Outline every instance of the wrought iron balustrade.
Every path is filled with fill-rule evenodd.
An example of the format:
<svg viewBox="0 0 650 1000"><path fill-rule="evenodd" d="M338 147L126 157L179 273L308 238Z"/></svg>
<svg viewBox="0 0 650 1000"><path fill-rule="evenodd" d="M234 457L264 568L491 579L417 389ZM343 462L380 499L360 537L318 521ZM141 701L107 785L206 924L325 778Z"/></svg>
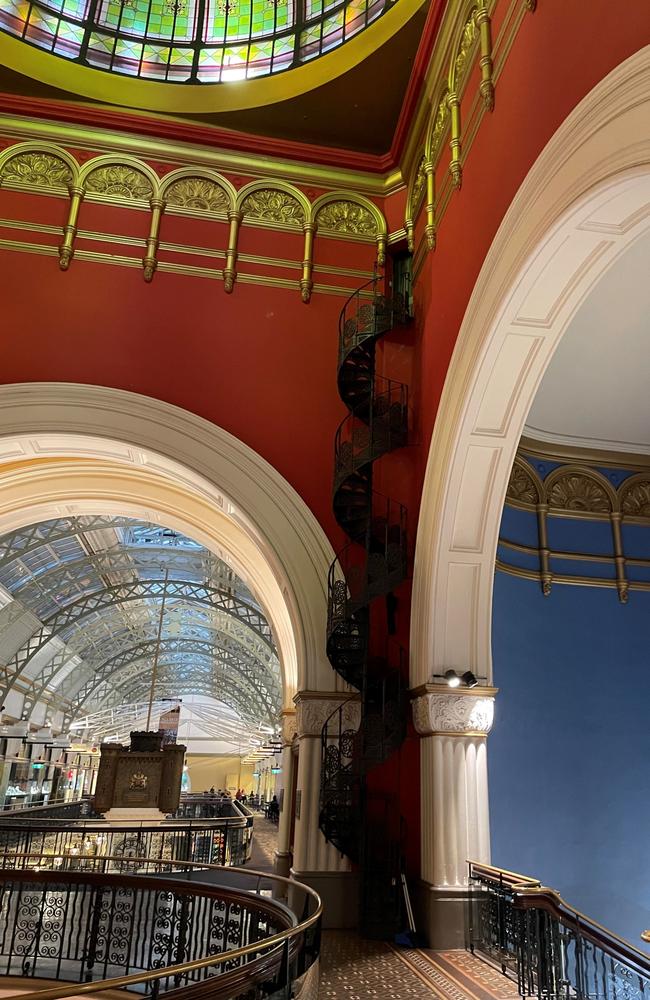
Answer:
<svg viewBox="0 0 650 1000"><path fill-rule="evenodd" d="M92 867L96 858L112 857L115 870L138 871L145 858L153 857L163 861L185 861L224 865L243 865L250 857L253 833L253 826L246 817L235 815L227 818L207 820L171 820L156 824L138 823L115 824L100 820L53 820L45 821L8 820L0 817L0 863L4 868L16 863L17 856L41 855L43 866L51 868L66 866L80 870Z"/></svg>
<svg viewBox="0 0 650 1000"><path fill-rule="evenodd" d="M516 980L521 997L533 996L551 1000L643 1000L650 995L650 957L569 905L554 890L544 887L536 879L473 862L469 862L469 878L472 889L469 907L468 945L471 951L482 955L499 964L503 972Z"/></svg>
<svg viewBox="0 0 650 1000"><path fill-rule="evenodd" d="M348 477L390 451L406 444L408 432L408 388L402 382L374 375L372 395L358 405L340 424L335 437L335 461L334 484L335 492Z"/></svg>
<svg viewBox="0 0 650 1000"><path fill-rule="evenodd" d="M397 750L405 735L406 709L401 677L403 662L393 663L389 657L371 655L370 640L371 603L380 597L388 598L407 576L406 508L373 490L373 466L379 459L408 443L408 386L376 373L375 350L378 339L408 319L403 298L382 295L380 278L376 277L349 297L339 319L338 392L350 412L337 429L335 440L333 506L335 518L350 540L330 566L328 585L327 655L332 665L347 683L359 690L359 724L348 725L349 702L330 716L322 730L322 751L320 827L327 839L361 867L361 927L374 937L391 936L400 922L399 879L402 851L400 833L383 823L379 839L368 837L373 809L385 803L374 802L367 780L368 772L386 761ZM386 632L393 634L395 601L391 599ZM372 646L379 637L374 629Z"/></svg>
<svg viewBox="0 0 650 1000"><path fill-rule="evenodd" d="M301 995L302 986L317 987L321 905L317 894L306 886L275 876L241 870L146 859L146 874L111 873L104 870L115 859L95 858L93 871L6 870L0 871L0 975L40 980L38 992L25 994L29 1000L49 1000L118 988L136 991L141 996L208 997L220 1000L260 1000ZM270 898L263 886L276 882L285 894L291 891L292 909ZM11 992L10 978L2 986Z"/></svg>

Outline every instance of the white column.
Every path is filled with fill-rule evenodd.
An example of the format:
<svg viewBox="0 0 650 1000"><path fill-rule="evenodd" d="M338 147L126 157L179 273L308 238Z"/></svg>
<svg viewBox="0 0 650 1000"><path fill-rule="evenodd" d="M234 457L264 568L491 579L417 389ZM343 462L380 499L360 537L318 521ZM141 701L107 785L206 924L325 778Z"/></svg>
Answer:
<svg viewBox="0 0 650 1000"><path fill-rule="evenodd" d="M350 863L332 844L327 842L319 827L322 742L321 737L324 724L330 715L346 700L345 728L358 729L360 721L359 701L350 701L340 693L300 692L295 698L297 709L296 725L299 744L297 785L295 809L296 817L292 874L297 880L308 882L322 895L324 903L324 926L349 926L356 923L357 915L353 894L356 890L351 887Z"/></svg>
<svg viewBox="0 0 650 1000"><path fill-rule="evenodd" d="M413 703L413 716L416 729L421 736L421 877L435 903L425 902L426 920L430 927L429 944L433 947L449 947L451 942L435 937L440 920L430 915L432 907L467 890L467 860L490 862L489 812L486 739L492 725L495 688L452 689L429 684ZM447 906L445 920L449 924L452 910Z"/></svg>
<svg viewBox="0 0 650 1000"><path fill-rule="evenodd" d="M293 796L293 778L295 757L293 750L293 741L296 734L296 712L285 710L283 714L282 735L282 750L281 759L283 792L282 797L282 805L279 818L278 841L275 866L277 874L287 876L291 866L290 843L291 825L295 804Z"/></svg>

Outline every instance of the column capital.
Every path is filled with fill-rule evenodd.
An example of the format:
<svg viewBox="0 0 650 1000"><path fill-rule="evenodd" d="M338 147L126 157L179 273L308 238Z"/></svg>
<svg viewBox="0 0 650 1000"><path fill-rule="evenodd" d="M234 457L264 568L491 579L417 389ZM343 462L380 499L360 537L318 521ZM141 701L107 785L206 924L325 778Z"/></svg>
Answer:
<svg viewBox="0 0 650 1000"><path fill-rule="evenodd" d="M337 708L344 704L342 724L343 729L358 730L360 723L360 696L356 695L351 696L340 692L321 692L301 691L293 698L296 705L296 729L298 736L320 737L325 723L330 715L335 712Z"/></svg>
<svg viewBox="0 0 650 1000"><path fill-rule="evenodd" d="M486 737L491 730L494 710L494 700L498 689L490 687L477 687L469 689L451 689L446 686L426 684L413 691L413 718L416 731L423 736L436 735L478 737Z"/></svg>
<svg viewBox="0 0 650 1000"><path fill-rule="evenodd" d="M291 746L297 731L296 709L284 709L281 714L282 724L281 739L284 747Z"/></svg>

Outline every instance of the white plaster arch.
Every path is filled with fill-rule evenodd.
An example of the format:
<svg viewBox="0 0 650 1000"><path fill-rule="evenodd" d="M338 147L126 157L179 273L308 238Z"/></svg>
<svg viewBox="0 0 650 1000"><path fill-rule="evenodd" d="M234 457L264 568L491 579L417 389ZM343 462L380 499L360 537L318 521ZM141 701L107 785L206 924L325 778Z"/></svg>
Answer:
<svg viewBox="0 0 650 1000"><path fill-rule="evenodd" d="M87 513L130 514L164 523L193 537L220 555L225 555L259 599L272 626L283 670L285 706L293 708L292 696L300 689L332 691L342 688L325 655L326 592L327 570L333 556L331 546L311 511L284 478L258 454L224 430L190 412L149 397L110 388L63 383L34 383L0 386L0 533L56 516Z"/></svg>
<svg viewBox="0 0 650 1000"><path fill-rule="evenodd" d="M465 314L445 382L429 452L416 545L411 630L411 685L416 687L447 668L470 669L479 677L491 682L491 617L493 578L499 526L510 471L527 414L546 367L573 314L605 272L633 241L650 229L650 45L621 64L586 96L553 136L529 172L503 220L485 260Z"/></svg>

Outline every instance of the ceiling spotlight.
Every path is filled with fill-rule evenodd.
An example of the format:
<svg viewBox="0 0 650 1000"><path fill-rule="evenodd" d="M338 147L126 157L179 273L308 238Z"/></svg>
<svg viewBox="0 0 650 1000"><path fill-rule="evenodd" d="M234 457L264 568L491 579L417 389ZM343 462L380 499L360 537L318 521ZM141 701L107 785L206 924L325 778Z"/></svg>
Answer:
<svg viewBox="0 0 650 1000"><path fill-rule="evenodd" d="M476 676L470 671L466 671L462 676L462 680L465 685L470 688L476 687L478 683Z"/></svg>
<svg viewBox="0 0 650 1000"><path fill-rule="evenodd" d="M462 681L454 669L450 669L444 672L444 677L449 687L455 688L459 686Z"/></svg>

